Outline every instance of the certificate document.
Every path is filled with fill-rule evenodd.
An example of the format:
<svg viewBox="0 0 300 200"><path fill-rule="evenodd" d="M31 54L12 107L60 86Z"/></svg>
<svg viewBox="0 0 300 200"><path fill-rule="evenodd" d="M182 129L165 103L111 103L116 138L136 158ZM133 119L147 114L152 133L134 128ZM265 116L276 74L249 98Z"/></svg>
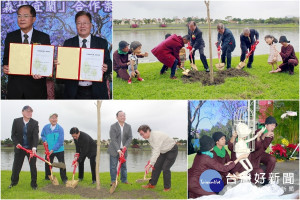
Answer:
<svg viewBox="0 0 300 200"><path fill-rule="evenodd" d="M58 61L59 65L57 66L56 77L57 78L65 79L69 79L78 80L79 67L80 49L81 48L65 47L58 47Z"/></svg>
<svg viewBox="0 0 300 200"><path fill-rule="evenodd" d="M9 74L16 75L30 75L31 59L31 53L32 45L30 44L24 44L14 43L10 43L9 54L9 64L8 62L9 68Z"/></svg>
<svg viewBox="0 0 300 200"><path fill-rule="evenodd" d="M80 76L80 80L93 81L98 81L102 82L103 76L103 71L102 71L104 55L104 50L102 49L91 49L83 48L81 52L81 59Z"/></svg>
<svg viewBox="0 0 300 200"><path fill-rule="evenodd" d="M38 74L42 76L50 77L52 76L53 64L54 50L54 46L50 45L40 45L28 44L10 43L9 54L9 74L14 75L31 75Z"/></svg>
<svg viewBox="0 0 300 200"><path fill-rule="evenodd" d="M94 49L74 47L58 47L58 64L56 74L56 78L65 79L77 80L88 81L92 81L103 82L103 73L102 68L104 60L104 49Z"/></svg>
<svg viewBox="0 0 300 200"><path fill-rule="evenodd" d="M37 74L44 76L50 77L52 76L53 66L54 46L42 45L33 45L32 54L32 66L31 73L32 75Z"/></svg>

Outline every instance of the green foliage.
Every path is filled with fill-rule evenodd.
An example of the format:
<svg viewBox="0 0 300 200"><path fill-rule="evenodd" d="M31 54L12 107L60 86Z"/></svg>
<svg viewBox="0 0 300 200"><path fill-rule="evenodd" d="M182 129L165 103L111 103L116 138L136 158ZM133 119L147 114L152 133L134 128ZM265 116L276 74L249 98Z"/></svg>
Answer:
<svg viewBox="0 0 300 200"><path fill-rule="evenodd" d="M295 75L291 76L287 73L280 73L272 74L268 73L273 69L267 62L268 55L256 55L254 61L252 69L243 69L252 75L249 77L241 77L225 78L225 84L209 86L204 86L199 82L186 84L182 82L181 77L182 75L181 70L177 70L176 75L179 79L175 80L169 79L170 73L169 69L166 74L160 76L160 70L162 66L161 62L149 63L143 63L139 64L139 70L145 81L141 82L134 79L130 85L126 82L116 77L116 73L114 73L114 99L200 99L198 98L205 99L299 99L299 68L295 66ZM232 66L236 66L240 62L239 57L234 57L232 60ZM199 70L203 71L204 69L200 60L196 60L196 64ZM189 61L185 61L185 67L189 69L190 68ZM217 59L213 59L213 65L219 62ZM280 88L283 86L288 86L283 89ZM296 54L299 58L299 53Z"/></svg>

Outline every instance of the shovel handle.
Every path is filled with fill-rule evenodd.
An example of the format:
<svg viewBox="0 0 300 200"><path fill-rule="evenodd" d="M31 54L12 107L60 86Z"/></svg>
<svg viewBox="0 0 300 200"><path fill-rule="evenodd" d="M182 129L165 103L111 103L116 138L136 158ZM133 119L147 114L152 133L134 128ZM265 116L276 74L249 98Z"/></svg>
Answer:
<svg viewBox="0 0 300 200"><path fill-rule="evenodd" d="M31 155L45 162L49 165L52 166L52 164L43 158L37 155L38 154L33 154L31 150L25 148L20 145L17 145L17 147L25 151Z"/></svg>

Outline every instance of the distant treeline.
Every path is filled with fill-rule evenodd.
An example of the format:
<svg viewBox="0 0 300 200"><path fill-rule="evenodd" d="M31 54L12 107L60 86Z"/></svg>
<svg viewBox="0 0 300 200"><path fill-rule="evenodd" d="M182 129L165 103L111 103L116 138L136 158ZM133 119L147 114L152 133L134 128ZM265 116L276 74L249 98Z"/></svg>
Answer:
<svg viewBox="0 0 300 200"><path fill-rule="evenodd" d="M238 18L233 18L232 16L228 16L224 18L226 19L211 19L211 22L215 24L221 23L226 24L299 24L299 17L289 17L279 18L271 17L267 19L260 19L248 18L244 19ZM184 24L189 22L190 21L194 21L198 24L206 24L207 22L207 18L189 17L180 19L175 17L173 18L158 18L146 19L148 18L140 19L121 19L123 20L118 19L114 19L113 22L115 25L128 24Z"/></svg>

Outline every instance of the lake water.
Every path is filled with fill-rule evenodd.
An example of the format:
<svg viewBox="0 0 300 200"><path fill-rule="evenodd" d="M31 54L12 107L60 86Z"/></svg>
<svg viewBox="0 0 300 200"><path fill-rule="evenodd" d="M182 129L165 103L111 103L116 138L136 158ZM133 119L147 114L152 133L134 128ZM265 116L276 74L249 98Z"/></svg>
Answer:
<svg viewBox="0 0 300 200"><path fill-rule="evenodd" d="M148 52L150 57L139 59L139 62L153 62L157 60L150 51L160 43L160 42L164 40L165 34L169 33L183 36L187 34L187 30L135 30L131 31L113 31L113 52L118 48L118 43L122 40L126 40L129 44L133 41L140 41L142 44L142 52ZM255 28L259 32L260 38L260 42L255 51L255 55L268 54L269 52L269 47L264 40L264 36L270 34L274 36L279 40L279 37L284 34L294 47L296 52L299 52L299 30L296 28ZM236 41L236 47L232 54L235 56L241 56L240 41L240 35L244 28L239 28L237 29L231 29ZM204 50L206 56L209 58L209 42L208 33L208 29L202 29L203 34L203 38L206 46ZM214 27L212 30L212 48L213 58L217 58L217 50L214 44L217 40L217 31ZM196 55L196 59L200 59L199 53L197 50ZM281 44L277 43L277 49L280 50Z"/></svg>
<svg viewBox="0 0 300 200"><path fill-rule="evenodd" d="M134 150L128 151L127 164L127 172L140 172L144 171L144 168L151 156L151 151ZM12 167L14 158L14 154L13 150L1 150L1 170L12 170ZM178 151L178 155L176 160L174 164L171 169L173 171L187 171L187 151ZM109 172L109 155L105 150L101 151L100 158L100 172ZM65 150L65 160L67 172L72 172L73 168L71 166L74 156L75 151L71 150ZM44 171L44 162L38 159L37 160L37 171ZM22 169L22 171L30 171L30 170L27 158L25 158ZM90 173L90 165L89 160L90 159L86 158L85 163L85 171ZM59 172L59 168L53 168L53 172ZM44 157L41 152L38 152L38 155ZM55 157L54 162L58 162Z"/></svg>

